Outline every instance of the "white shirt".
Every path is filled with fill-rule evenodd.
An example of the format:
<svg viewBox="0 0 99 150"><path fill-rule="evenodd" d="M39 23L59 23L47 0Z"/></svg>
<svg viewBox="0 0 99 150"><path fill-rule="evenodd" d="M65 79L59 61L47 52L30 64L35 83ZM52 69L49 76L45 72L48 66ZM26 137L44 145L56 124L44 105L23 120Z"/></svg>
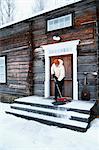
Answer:
<svg viewBox="0 0 99 150"><path fill-rule="evenodd" d="M55 74L55 75L58 79L58 81L61 81L65 76L65 69L63 63L63 62L60 58L59 61L60 62L58 66L55 65L55 63L52 64L51 69L51 75Z"/></svg>

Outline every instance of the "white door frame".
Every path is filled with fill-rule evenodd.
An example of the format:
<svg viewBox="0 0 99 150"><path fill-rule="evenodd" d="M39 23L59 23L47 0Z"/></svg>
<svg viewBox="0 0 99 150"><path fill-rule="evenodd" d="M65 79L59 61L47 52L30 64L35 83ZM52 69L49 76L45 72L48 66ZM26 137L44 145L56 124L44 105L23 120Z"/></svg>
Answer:
<svg viewBox="0 0 99 150"><path fill-rule="evenodd" d="M78 88L77 73L77 45L79 44L79 40L74 40L72 41L64 42L52 44L40 46L45 50L45 96L46 98L50 96L50 57L53 56L65 55L72 54L73 56L73 99L78 100Z"/></svg>

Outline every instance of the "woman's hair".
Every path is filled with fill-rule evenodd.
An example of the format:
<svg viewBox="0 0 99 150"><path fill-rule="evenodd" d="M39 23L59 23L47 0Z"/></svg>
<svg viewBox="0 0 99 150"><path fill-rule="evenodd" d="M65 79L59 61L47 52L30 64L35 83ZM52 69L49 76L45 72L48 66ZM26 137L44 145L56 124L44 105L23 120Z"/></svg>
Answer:
<svg viewBox="0 0 99 150"><path fill-rule="evenodd" d="M59 60L58 59L54 59L53 62L53 63L58 64L59 64Z"/></svg>

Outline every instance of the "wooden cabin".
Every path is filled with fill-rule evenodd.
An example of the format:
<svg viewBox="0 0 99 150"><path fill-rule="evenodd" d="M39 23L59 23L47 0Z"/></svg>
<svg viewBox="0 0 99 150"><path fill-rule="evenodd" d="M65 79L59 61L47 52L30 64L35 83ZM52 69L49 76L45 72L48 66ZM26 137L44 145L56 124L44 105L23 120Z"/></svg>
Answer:
<svg viewBox="0 0 99 150"><path fill-rule="evenodd" d="M34 95L49 97L54 95L54 83L52 77L51 79L50 70L51 64L54 58L59 58L63 59L66 71L66 75L64 85L64 91L63 96L68 96L72 98L77 100L81 99L81 94L84 84L84 79L87 72L87 86L90 93L90 99L98 100L99 92L98 90L99 86L98 76L99 66L99 61L98 63L99 55L98 35L99 25L99 5L98 0L84 0L62 7L56 9L41 13L30 18L19 22L10 24L0 28L0 98L3 101L8 100L12 100L17 97L21 97L25 96Z"/></svg>

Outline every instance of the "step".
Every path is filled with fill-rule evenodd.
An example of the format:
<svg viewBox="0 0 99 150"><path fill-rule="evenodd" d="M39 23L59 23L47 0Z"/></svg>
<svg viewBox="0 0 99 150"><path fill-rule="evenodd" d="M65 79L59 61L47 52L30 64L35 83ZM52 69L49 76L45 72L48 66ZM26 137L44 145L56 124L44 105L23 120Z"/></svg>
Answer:
<svg viewBox="0 0 99 150"><path fill-rule="evenodd" d="M64 110L73 111L86 114L90 114L90 110L86 110L77 108L71 108L67 106L66 108L65 104L63 107L63 105L61 106L57 106L50 104L46 105L48 104L40 104L32 102L27 102L15 101L16 104L31 105L32 106L45 108L52 109L56 109L56 111L58 107L60 110ZM68 104L67 102L66 105Z"/></svg>
<svg viewBox="0 0 99 150"><path fill-rule="evenodd" d="M22 103L29 104L38 104L47 106L47 105L51 106L55 106L51 103L55 101L51 99L47 99L43 97L33 96L28 96L30 97L25 97L16 99L15 102L18 103L19 102L20 103L24 102ZM84 110L90 111L90 110L95 103L95 101L89 101L75 100L70 101L72 102L67 103L64 105L62 105L63 108L70 108ZM57 106L60 107L61 107L61 106Z"/></svg>
<svg viewBox="0 0 99 150"><path fill-rule="evenodd" d="M15 110L13 109L9 111L6 111L6 113L16 115L16 116L24 118L33 120L41 122L47 124L53 125L57 125L57 126L71 129L84 132L87 130L88 124L89 123L83 122L72 120L67 117L61 118L50 116L45 115L41 114L37 114L36 112L36 114L32 112L28 112L20 110Z"/></svg>
<svg viewBox="0 0 99 150"><path fill-rule="evenodd" d="M90 114L90 110L94 105L95 102L91 101L93 102L86 101L86 102L84 101L74 100L71 102L67 103L64 105L55 106L52 104L53 100L41 98L39 101L37 97L32 98L34 99L30 98L30 99L25 98L27 99L20 98L22 99L16 99L15 102L16 103L34 106L39 107L47 108L54 109L52 108L57 109L57 107L63 110L73 111L81 113Z"/></svg>
<svg viewBox="0 0 99 150"><path fill-rule="evenodd" d="M6 111L6 113L14 115L18 117L22 117L22 118L34 120L43 123L56 126L62 127L78 131L85 132L90 125L90 116L91 110L95 104L95 101L89 101L73 100L70 102L65 103L67 104L61 105L53 105L54 100L50 99L46 99L42 97L33 96L29 96L29 97L20 98L15 100L15 103L10 105L11 106L9 110Z"/></svg>
<svg viewBox="0 0 99 150"><path fill-rule="evenodd" d="M31 106L26 105L20 104L22 105L18 104L14 104L10 106L12 107L10 108L21 110L30 112L37 113L45 115L53 116L58 117L63 117L61 116L66 117L67 115L68 118L72 118L74 120L80 120L81 122L81 120L85 122L88 122L90 115L88 114L82 114L78 112L65 110L61 110L60 108L54 109L55 108L51 109L46 108Z"/></svg>

